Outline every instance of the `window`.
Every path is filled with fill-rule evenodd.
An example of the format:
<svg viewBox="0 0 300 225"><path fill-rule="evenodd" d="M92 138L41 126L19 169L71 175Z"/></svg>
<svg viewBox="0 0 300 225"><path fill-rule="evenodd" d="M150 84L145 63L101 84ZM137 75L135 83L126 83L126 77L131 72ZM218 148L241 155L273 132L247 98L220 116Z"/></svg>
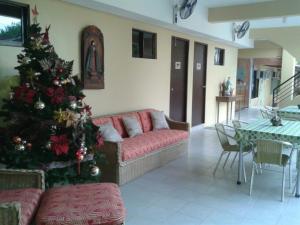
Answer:
<svg viewBox="0 0 300 225"><path fill-rule="evenodd" d="M5 0L0 0L0 45L18 46L22 46L26 37L27 29L29 25L29 6L24 4L14 2Z"/></svg>
<svg viewBox="0 0 300 225"><path fill-rule="evenodd" d="M252 88L251 93L251 98L254 99L252 98L256 98L258 97L259 89L259 81L261 73L263 73L262 71L259 73L260 72L255 70L253 74L252 85L251 90Z"/></svg>
<svg viewBox="0 0 300 225"><path fill-rule="evenodd" d="M214 64L217 65L224 65L224 62L225 50L220 48L215 48Z"/></svg>
<svg viewBox="0 0 300 225"><path fill-rule="evenodd" d="M134 29L132 31L132 57L143 58L156 59L156 35L157 34Z"/></svg>

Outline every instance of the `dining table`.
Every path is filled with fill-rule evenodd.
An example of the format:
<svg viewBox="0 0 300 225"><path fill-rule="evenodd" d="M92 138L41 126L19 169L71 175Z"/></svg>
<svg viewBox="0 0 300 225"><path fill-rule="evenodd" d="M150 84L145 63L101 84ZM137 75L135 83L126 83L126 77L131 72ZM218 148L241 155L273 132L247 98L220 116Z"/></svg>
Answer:
<svg viewBox="0 0 300 225"><path fill-rule="evenodd" d="M300 120L300 109L299 107L295 105L290 105L292 106L289 106L279 109L277 112L280 117L288 120L290 119L295 120Z"/></svg>
<svg viewBox="0 0 300 225"><path fill-rule="evenodd" d="M300 181L300 151L299 153L300 145L300 121L281 120L281 126L273 126L269 119L258 119L248 124L244 125L237 130L239 138L239 142L240 148L239 154L238 177L237 184L241 185L241 180L243 172L243 146L249 143L259 139L265 139L282 141L291 143L297 151L297 155L296 166L297 170L296 185L296 192L295 197L300 197L300 191L299 187Z"/></svg>

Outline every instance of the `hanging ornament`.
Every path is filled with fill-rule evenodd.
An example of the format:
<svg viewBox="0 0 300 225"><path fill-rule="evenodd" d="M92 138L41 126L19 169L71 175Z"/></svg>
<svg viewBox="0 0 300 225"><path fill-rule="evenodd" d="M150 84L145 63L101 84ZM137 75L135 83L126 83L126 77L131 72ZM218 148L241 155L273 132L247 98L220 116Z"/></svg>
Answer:
<svg viewBox="0 0 300 225"><path fill-rule="evenodd" d="M50 129L51 133L51 135L55 135L56 134L57 126L55 125L51 125Z"/></svg>
<svg viewBox="0 0 300 225"><path fill-rule="evenodd" d="M34 75L36 76L40 76L42 74L39 72L35 72Z"/></svg>
<svg viewBox="0 0 300 225"><path fill-rule="evenodd" d="M13 142L16 144L21 144L22 140L19 136L15 136L14 138L13 136Z"/></svg>
<svg viewBox="0 0 300 225"><path fill-rule="evenodd" d="M91 176L95 176L99 175L100 170L99 167L95 166L97 165L92 165L94 166L91 166L90 170L90 174Z"/></svg>
<svg viewBox="0 0 300 225"><path fill-rule="evenodd" d="M81 150L78 150L76 153L76 157L78 161L82 161L84 159L84 155L82 154Z"/></svg>
<svg viewBox="0 0 300 225"><path fill-rule="evenodd" d="M30 87L30 83L25 83L25 85L28 89Z"/></svg>
<svg viewBox="0 0 300 225"><path fill-rule="evenodd" d="M11 91L9 94L9 98L11 101L14 97L14 95L15 93Z"/></svg>
<svg viewBox="0 0 300 225"><path fill-rule="evenodd" d="M24 151L25 150L25 146L23 144L19 144L15 146L15 149L18 151Z"/></svg>
<svg viewBox="0 0 300 225"><path fill-rule="evenodd" d="M71 109L74 109L74 111L77 107L77 102L73 100L74 101L70 101L69 105Z"/></svg>
<svg viewBox="0 0 300 225"><path fill-rule="evenodd" d="M27 143L26 146L27 149L30 150L32 149L32 144L31 143Z"/></svg>
<svg viewBox="0 0 300 225"><path fill-rule="evenodd" d="M52 145L51 141L48 141L45 146L48 150L50 150Z"/></svg>
<svg viewBox="0 0 300 225"><path fill-rule="evenodd" d="M40 97L37 102L36 102L34 106L36 108L34 109L41 110L45 108L45 103L40 100Z"/></svg>
<svg viewBox="0 0 300 225"><path fill-rule="evenodd" d="M83 104L82 100L80 98L77 103L77 107L79 108L83 108L84 107Z"/></svg>
<svg viewBox="0 0 300 225"><path fill-rule="evenodd" d="M63 73L63 68L58 68L57 71L59 73Z"/></svg>
<svg viewBox="0 0 300 225"><path fill-rule="evenodd" d="M43 35L43 42L41 42L45 45L49 44L49 30L51 25L47 26L46 25L45 32Z"/></svg>
<svg viewBox="0 0 300 225"><path fill-rule="evenodd" d="M54 85L59 86L60 86L60 81L58 79L54 79L53 82Z"/></svg>
<svg viewBox="0 0 300 225"><path fill-rule="evenodd" d="M44 71L49 71L50 70L52 65L51 61L47 59L44 59L39 61L40 65Z"/></svg>

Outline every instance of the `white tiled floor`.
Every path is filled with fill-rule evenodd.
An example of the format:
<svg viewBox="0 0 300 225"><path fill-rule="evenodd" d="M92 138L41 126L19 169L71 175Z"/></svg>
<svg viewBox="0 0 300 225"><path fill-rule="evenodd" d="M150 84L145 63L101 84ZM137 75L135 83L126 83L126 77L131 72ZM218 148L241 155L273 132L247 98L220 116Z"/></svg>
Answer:
<svg viewBox="0 0 300 225"><path fill-rule="evenodd" d="M300 200L293 197L290 189L286 188L286 200L282 203L280 202L281 182L281 174L279 170L276 172L265 170L262 175L255 175L253 194L250 198L248 194L249 182L240 186L236 185L237 173L237 164L236 162L231 170L228 164L224 170L220 167L215 177L211 176L221 150L216 133L212 128L194 128L191 133L189 154L179 159L151 172L121 187L122 194L124 199L127 211L126 225L233 225L237 224L242 225L289 225L300 225ZM259 117L259 112L255 110L242 111L241 120L247 120ZM248 178L250 179L251 159L250 155L245 158ZM272 167L269 170L277 169Z"/></svg>

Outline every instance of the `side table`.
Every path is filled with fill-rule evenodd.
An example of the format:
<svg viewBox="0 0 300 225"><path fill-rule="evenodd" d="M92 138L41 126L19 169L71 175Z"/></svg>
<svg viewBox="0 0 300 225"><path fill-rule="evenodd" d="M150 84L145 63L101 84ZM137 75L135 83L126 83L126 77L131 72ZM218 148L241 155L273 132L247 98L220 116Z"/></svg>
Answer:
<svg viewBox="0 0 300 225"><path fill-rule="evenodd" d="M220 102L224 102L227 103L226 114L226 124L228 124L228 120L229 116L228 114L229 104L230 102L230 120L232 120L232 108L233 102L237 101L236 100L236 96L216 96L217 106L217 123L219 123L219 113L220 109L219 111Z"/></svg>

